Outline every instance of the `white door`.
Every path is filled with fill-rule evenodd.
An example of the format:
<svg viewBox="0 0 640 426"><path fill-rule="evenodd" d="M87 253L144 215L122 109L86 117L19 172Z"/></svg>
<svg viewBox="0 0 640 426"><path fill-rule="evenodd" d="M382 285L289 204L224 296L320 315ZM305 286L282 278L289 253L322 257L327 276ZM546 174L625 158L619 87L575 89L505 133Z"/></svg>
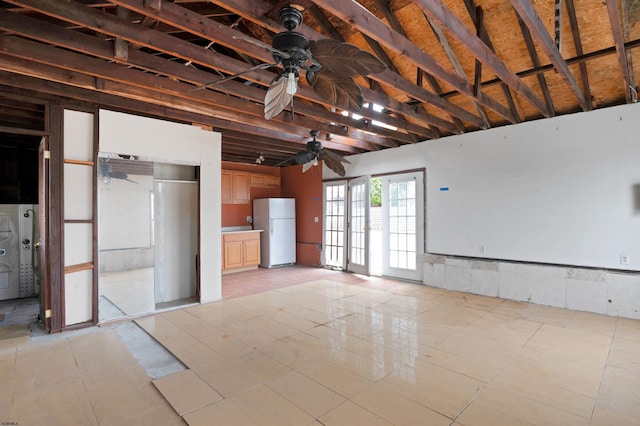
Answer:
<svg viewBox="0 0 640 426"><path fill-rule="evenodd" d="M423 214L424 210L423 201L424 188L422 172L385 176L383 182L383 275L393 277L421 281L422 277L422 264L421 260L424 250L423 238L424 234Z"/></svg>
<svg viewBox="0 0 640 426"><path fill-rule="evenodd" d="M369 184L369 176L359 178L349 181L349 217L348 222L349 240L348 270L356 273L369 275L369 255L368 251L369 243Z"/></svg>
<svg viewBox="0 0 640 426"><path fill-rule="evenodd" d="M155 254L155 297L156 303L167 302L192 297L196 295L197 278L196 273L196 262L198 238L198 183L194 181L183 181L155 180L154 197L155 201L154 216Z"/></svg>
<svg viewBox="0 0 640 426"><path fill-rule="evenodd" d="M324 222L323 245L323 255L324 259L320 259L324 265L331 266L342 269L346 269L346 252L345 248L346 236L346 198L347 186L346 181L338 181L323 184L324 190L324 199L323 212Z"/></svg>

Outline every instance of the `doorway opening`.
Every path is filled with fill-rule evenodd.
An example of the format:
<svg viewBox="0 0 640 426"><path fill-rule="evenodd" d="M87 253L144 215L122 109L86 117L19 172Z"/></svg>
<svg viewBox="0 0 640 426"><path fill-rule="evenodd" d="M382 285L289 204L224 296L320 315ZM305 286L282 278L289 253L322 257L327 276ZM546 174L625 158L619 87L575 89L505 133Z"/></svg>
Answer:
<svg viewBox="0 0 640 426"><path fill-rule="evenodd" d="M40 317L40 283L38 243L39 239L38 190L38 155L40 146L44 139L40 136L9 133L0 133L0 339L17 337L29 334L33 327L41 328Z"/></svg>
<svg viewBox="0 0 640 426"><path fill-rule="evenodd" d="M199 206L198 167L138 160L134 156L100 153L98 160L98 249L99 267L98 290L98 321L103 322L139 315L198 302L197 274Z"/></svg>
<svg viewBox="0 0 640 426"><path fill-rule="evenodd" d="M382 225L382 178L378 177L371 178L369 187L370 191L369 197L370 203L369 228L369 256L370 274L374 276L383 276L382 246L383 242L382 234L383 230Z"/></svg>
<svg viewBox="0 0 640 426"><path fill-rule="evenodd" d="M377 176L375 177L364 176L343 181L325 182L324 187L324 265L366 275L383 276L421 282L422 278L421 256L424 251L424 172L419 171Z"/></svg>

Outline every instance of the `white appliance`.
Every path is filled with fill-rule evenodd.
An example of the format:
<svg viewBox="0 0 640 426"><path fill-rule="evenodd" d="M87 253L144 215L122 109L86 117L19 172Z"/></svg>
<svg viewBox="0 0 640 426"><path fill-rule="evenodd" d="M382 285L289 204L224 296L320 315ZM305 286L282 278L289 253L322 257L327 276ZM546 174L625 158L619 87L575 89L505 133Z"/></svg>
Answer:
<svg viewBox="0 0 640 426"><path fill-rule="evenodd" d="M253 223L254 229L260 229L264 230L260 234L261 267L270 268L295 264L296 260L296 234L295 211L295 199L289 198L266 198L253 200Z"/></svg>

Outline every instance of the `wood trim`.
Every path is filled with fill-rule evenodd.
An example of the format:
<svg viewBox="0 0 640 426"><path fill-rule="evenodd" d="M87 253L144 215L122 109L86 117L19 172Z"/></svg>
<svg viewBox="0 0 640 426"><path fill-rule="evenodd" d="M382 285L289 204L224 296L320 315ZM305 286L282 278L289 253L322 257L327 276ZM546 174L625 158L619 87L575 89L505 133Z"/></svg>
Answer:
<svg viewBox="0 0 640 426"><path fill-rule="evenodd" d="M94 266L93 262L87 262L85 263L67 266L65 266L64 271L64 275L82 271L89 270L93 270Z"/></svg>
<svg viewBox="0 0 640 426"><path fill-rule="evenodd" d="M19 128L8 126L0 126L0 132L5 133L25 135L42 136L48 136L49 132L45 130L38 130Z"/></svg>
<svg viewBox="0 0 640 426"><path fill-rule="evenodd" d="M65 158L64 163L67 164L85 165L88 166L94 166L94 161L87 161L70 159L66 159Z"/></svg>
<svg viewBox="0 0 640 426"><path fill-rule="evenodd" d="M92 174L93 178L92 220L93 224L92 229L93 234L92 245L92 257L94 265L98 265L99 260L98 253L98 198L98 178L95 168ZM99 268L94 268L92 279L92 321L94 325L98 324L99 318L99 309L98 305L99 299ZM95 108L93 112L94 116L93 125L93 161L94 165L98 163L99 137L99 108Z"/></svg>
<svg viewBox="0 0 640 426"><path fill-rule="evenodd" d="M63 134L64 127L63 120L63 106L56 104L50 107L50 129L51 135L49 143L50 158L49 163L49 204L48 209L49 221L48 238L50 278L49 284L50 288L50 308L52 312L50 320L50 332L55 333L62 331L65 321L64 293L63 258L64 249L63 244L64 239L63 210Z"/></svg>
<svg viewBox="0 0 640 426"><path fill-rule="evenodd" d="M64 224L89 224L93 223L93 219L65 219L64 222Z"/></svg>

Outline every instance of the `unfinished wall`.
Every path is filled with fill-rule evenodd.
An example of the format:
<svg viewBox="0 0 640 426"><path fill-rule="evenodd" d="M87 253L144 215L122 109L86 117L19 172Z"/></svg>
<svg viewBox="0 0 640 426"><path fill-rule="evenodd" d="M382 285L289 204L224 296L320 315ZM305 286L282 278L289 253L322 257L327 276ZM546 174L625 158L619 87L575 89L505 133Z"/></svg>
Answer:
<svg viewBox="0 0 640 426"><path fill-rule="evenodd" d="M640 306L640 280L637 273L640 269L640 203L639 188L640 128L640 104L626 105L449 137L394 149L348 157L347 173L350 177L426 167L427 173L426 196L426 252L446 256L426 261L425 282L463 291L495 295L538 303L629 316L633 315L632 305ZM505 262L483 264L482 259L497 259ZM323 177L332 179L335 175L325 168ZM523 280L530 280L529 289L520 288ZM481 288L484 279L489 280L489 290ZM506 278L496 281L493 272ZM612 307L616 300L626 306ZM621 294L628 294L627 301L621 301Z"/></svg>

